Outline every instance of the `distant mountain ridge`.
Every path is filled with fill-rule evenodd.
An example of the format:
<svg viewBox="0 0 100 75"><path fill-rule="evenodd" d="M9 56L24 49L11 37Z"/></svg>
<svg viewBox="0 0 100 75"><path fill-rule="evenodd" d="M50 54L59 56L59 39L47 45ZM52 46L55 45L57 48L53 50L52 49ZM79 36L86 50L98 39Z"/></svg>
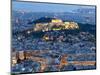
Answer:
<svg viewBox="0 0 100 75"><path fill-rule="evenodd" d="M88 24L86 23L91 24L96 24L96 15L91 13L92 14L86 14L88 13L85 14L84 12L84 14L80 12L81 13L76 12L78 13L74 12L76 13L71 12L67 12L59 13L61 12L56 13L50 12L27 12L29 13L24 12L24 13L20 11L15 12L17 11L13 11L12 16L12 17L16 18L17 16L17 18L22 17L21 19L26 19L32 21L34 21L41 18L46 16L51 18L55 17L54 16L63 20L76 21L74 22L82 23L86 24L84 23ZM87 10L87 12L88 12L88 11Z"/></svg>

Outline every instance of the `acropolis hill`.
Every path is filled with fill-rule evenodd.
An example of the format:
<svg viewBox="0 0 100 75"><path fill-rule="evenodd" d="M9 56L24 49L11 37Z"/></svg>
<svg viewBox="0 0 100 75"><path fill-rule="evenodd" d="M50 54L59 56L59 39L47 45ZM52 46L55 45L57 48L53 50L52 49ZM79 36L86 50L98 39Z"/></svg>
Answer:
<svg viewBox="0 0 100 75"><path fill-rule="evenodd" d="M72 29L70 30L75 29L79 29L79 27L78 23L74 22L65 21L64 23L61 19L54 18L56 19L51 19L51 21L50 22L46 22L42 23L44 22L40 23L36 23L33 29L35 31L41 31L45 32L45 31L58 30L67 30Z"/></svg>

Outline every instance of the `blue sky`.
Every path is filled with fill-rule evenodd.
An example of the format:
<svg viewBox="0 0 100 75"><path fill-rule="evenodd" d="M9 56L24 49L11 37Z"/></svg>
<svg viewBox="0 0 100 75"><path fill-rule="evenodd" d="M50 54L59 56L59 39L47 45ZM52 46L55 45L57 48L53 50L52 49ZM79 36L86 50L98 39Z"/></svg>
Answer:
<svg viewBox="0 0 100 75"><path fill-rule="evenodd" d="M67 5L59 4L53 4L41 3L27 2L14 2L16 1L12 2L12 6L13 4L12 9L15 10L25 10L35 12L71 12L73 10L80 8L89 8L92 9L90 8L95 9L95 7L93 6L85 6L73 5L69 5L65 4Z"/></svg>

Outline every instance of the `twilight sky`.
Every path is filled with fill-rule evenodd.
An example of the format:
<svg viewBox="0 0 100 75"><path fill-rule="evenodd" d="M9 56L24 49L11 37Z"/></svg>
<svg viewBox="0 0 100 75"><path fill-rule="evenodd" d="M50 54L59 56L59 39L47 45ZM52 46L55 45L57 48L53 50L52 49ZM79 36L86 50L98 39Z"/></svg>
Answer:
<svg viewBox="0 0 100 75"><path fill-rule="evenodd" d="M90 9L95 9L95 6L87 6L77 5L73 5L65 4L67 5L63 4L57 4L43 3L29 2L21 2L13 1L12 4L12 10L22 10L36 12L72 12L70 11L75 10L79 8L83 8L87 9L85 8Z"/></svg>

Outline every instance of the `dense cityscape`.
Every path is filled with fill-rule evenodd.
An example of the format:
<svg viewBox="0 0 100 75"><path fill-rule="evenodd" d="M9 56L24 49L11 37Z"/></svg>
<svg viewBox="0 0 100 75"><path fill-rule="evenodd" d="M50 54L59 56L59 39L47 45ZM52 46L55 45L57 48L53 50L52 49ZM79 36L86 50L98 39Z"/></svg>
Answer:
<svg viewBox="0 0 100 75"><path fill-rule="evenodd" d="M93 10L86 9L82 10L88 12L87 13L87 15L90 15L90 18L89 16L82 19L82 17L85 13L78 9L72 15L74 15L72 18L71 16L71 15L67 15L67 16L63 13L62 13L64 17L63 17L57 13L55 15L55 12L48 13L44 12L30 12L23 10L22 11L18 10L15 11L14 9L12 12L12 47L11 62L12 64L11 69L12 73L29 73L48 72L53 72L66 71L81 70L85 70L96 69L96 25L94 20L95 16L93 12ZM82 14L83 14L81 17L80 16L81 13ZM75 15L78 15L76 18L75 17ZM92 19L91 19L91 15L92 15ZM70 17L71 17L71 18L67 18ZM93 20L92 22L90 21Z"/></svg>

